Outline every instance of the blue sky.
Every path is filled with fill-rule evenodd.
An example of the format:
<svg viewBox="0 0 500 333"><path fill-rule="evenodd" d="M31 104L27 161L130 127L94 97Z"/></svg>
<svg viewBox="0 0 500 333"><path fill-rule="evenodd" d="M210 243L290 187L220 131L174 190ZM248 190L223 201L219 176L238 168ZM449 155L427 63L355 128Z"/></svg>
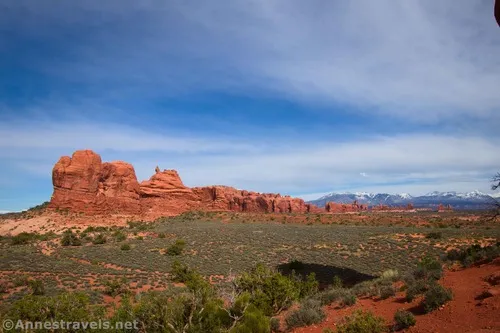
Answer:
<svg viewBox="0 0 500 333"><path fill-rule="evenodd" d="M436 190L468 191L478 189L489 193L489 179L499 170L500 118L500 31L493 18L493 1L444 0L440 1L283 1L265 0L231 1L155 1L110 0L106 1L0 0L0 211L24 209L51 198L51 168L58 158L79 149L94 149L105 161L124 160L134 164L139 181L149 178L155 167L178 170L187 186L223 184L256 191L285 193L310 199L332 191L406 192L417 195Z"/></svg>

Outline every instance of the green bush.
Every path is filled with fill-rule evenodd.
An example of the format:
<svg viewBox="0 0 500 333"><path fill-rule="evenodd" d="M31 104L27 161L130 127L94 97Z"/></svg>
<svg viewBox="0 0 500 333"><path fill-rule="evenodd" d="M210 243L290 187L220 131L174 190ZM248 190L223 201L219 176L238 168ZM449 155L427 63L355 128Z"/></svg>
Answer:
<svg viewBox="0 0 500 333"><path fill-rule="evenodd" d="M3 281L0 281L0 294L7 293L8 293L8 287L7 282Z"/></svg>
<svg viewBox="0 0 500 333"><path fill-rule="evenodd" d="M452 290L445 288L439 284L435 283L430 286L430 287L427 291L424 296L423 304L425 312L428 313L433 311L437 309L449 301L453 299Z"/></svg>
<svg viewBox="0 0 500 333"><path fill-rule="evenodd" d="M38 239L39 235L35 233L22 232L17 235L12 237L11 240L11 245L22 245L27 244L33 241Z"/></svg>
<svg viewBox="0 0 500 333"><path fill-rule="evenodd" d="M428 290L428 284L423 280L411 280L413 281L408 281L406 285L407 286L406 291L406 301L411 302L418 296L423 294L424 293Z"/></svg>
<svg viewBox="0 0 500 333"><path fill-rule="evenodd" d="M343 299L347 299L353 295L351 290L346 288L331 288L321 292L314 296L314 297L320 301L322 305L327 305L332 304L332 303Z"/></svg>
<svg viewBox="0 0 500 333"><path fill-rule="evenodd" d="M198 293L204 297L210 297L214 292L210 283L203 278L199 273L194 270L190 269L187 265L184 265L177 261L173 261L171 275L173 281L178 282L184 283L188 289L194 292Z"/></svg>
<svg viewBox="0 0 500 333"><path fill-rule="evenodd" d="M186 244L184 240L180 239L179 239L175 241L175 243L168 247L166 253L167 255L174 256L181 255L184 249L185 245Z"/></svg>
<svg viewBox="0 0 500 333"><path fill-rule="evenodd" d="M42 280L29 280L27 284L28 286L31 290L32 295L44 295L45 293L45 288Z"/></svg>
<svg viewBox="0 0 500 333"><path fill-rule="evenodd" d="M500 247L498 244L482 247L476 244L462 250L452 249L447 254L447 260L454 261L460 261L463 266L468 267L473 265L478 262L489 262L496 258L500 256Z"/></svg>
<svg viewBox="0 0 500 333"><path fill-rule="evenodd" d="M341 299L340 305L343 307L352 306L356 303L357 299L356 296L351 293L344 295Z"/></svg>
<svg viewBox="0 0 500 333"><path fill-rule="evenodd" d="M103 293L110 296L114 297L121 294L129 292L128 291L128 286L125 279L114 279L112 280L107 280L103 282L105 289L104 287Z"/></svg>
<svg viewBox="0 0 500 333"><path fill-rule="evenodd" d="M229 331L231 333L270 333L270 319L263 314L261 310L254 306L255 305L250 304L246 309L243 315L242 319L234 328Z"/></svg>
<svg viewBox="0 0 500 333"><path fill-rule="evenodd" d="M298 327L308 326L314 324L322 322L325 317L325 313L322 309L321 304L318 300L308 299L300 304L300 308L291 312L286 316L285 321L289 330Z"/></svg>
<svg viewBox="0 0 500 333"><path fill-rule="evenodd" d="M281 326L280 319L275 317L274 317L270 319L270 326L271 332L276 333L281 331Z"/></svg>
<svg viewBox="0 0 500 333"><path fill-rule="evenodd" d="M15 301L7 312L4 319L9 319L15 322L19 320L35 322L39 321L43 322L54 321L59 321L63 320L69 322L96 321L104 316L104 308L91 305L90 301L88 296L82 293L63 293L54 297L28 295L19 300ZM49 332L49 330L37 330L37 332Z"/></svg>
<svg viewBox="0 0 500 333"><path fill-rule="evenodd" d="M106 236L104 234L100 233L96 235L92 241L92 242L94 245L105 244L107 241Z"/></svg>
<svg viewBox="0 0 500 333"><path fill-rule="evenodd" d="M162 239L166 238L166 234L162 232L158 234L158 238Z"/></svg>
<svg viewBox="0 0 500 333"><path fill-rule="evenodd" d="M394 288L391 284L390 286L382 286L380 289L380 298L382 299L386 299L395 296L396 293Z"/></svg>
<svg viewBox="0 0 500 333"><path fill-rule="evenodd" d="M299 294L299 298L303 298L314 295L318 292L319 284L320 283L316 280L316 276L314 272L313 272L308 275L304 281L301 279L296 280L296 285L297 283L299 290L300 288Z"/></svg>
<svg viewBox="0 0 500 333"><path fill-rule="evenodd" d="M362 282L357 284L352 288L352 292L358 297L363 297L367 296L370 297L375 296L378 294L377 289L375 286L374 282L370 281L364 281Z"/></svg>
<svg viewBox="0 0 500 333"><path fill-rule="evenodd" d="M335 275L333 278L332 283L332 288L342 288L343 286L343 282L341 278L339 276Z"/></svg>
<svg viewBox="0 0 500 333"><path fill-rule="evenodd" d="M240 292L248 292L251 296L253 304L263 311L266 315L271 316L279 313L290 306L293 301L300 298L301 290L301 286L303 282L293 277L291 278L285 276L280 273L261 264L259 264L249 272L245 272L235 280L236 289Z"/></svg>
<svg viewBox="0 0 500 333"><path fill-rule="evenodd" d="M118 243L119 242L123 241L127 239L127 235L124 233L118 230L113 233L113 237L115 237L115 239Z"/></svg>
<svg viewBox="0 0 500 333"><path fill-rule="evenodd" d="M214 297L201 298L199 293L177 288L159 292L149 292L143 294L133 306L128 298L124 298L121 305L114 314L112 322L138 320L142 332L206 332L210 333L229 332L245 333L247 332L270 333L269 320L263 313L248 302L249 297L238 298L234 307L226 308L222 300Z"/></svg>
<svg viewBox="0 0 500 333"><path fill-rule="evenodd" d="M416 279L433 280L438 280L442 277L443 271L442 264L437 260L428 256L421 259L413 273Z"/></svg>
<svg viewBox="0 0 500 333"><path fill-rule="evenodd" d="M13 281L15 287L27 286L29 281L29 277L28 276L23 274L24 275L19 275L14 278Z"/></svg>
<svg viewBox="0 0 500 333"><path fill-rule="evenodd" d="M381 333L386 331L384 319L379 317L374 316L370 311L365 312L361 310L356 310L352 315L345 318L343 323L340 324L337 329L337 333Z"/></svg>
<svg viewBox="0 0 500 333"><path fill-rule="evenodd" d="M396 331L403 330L401 329L406 329L416 324L416 320L414 316L411 312L398 309L394 316L395 326L396 327L394 327Z"/></svg>
<svg viewBox="0 0 500 333"><path fill-rule="evenodd" d="M82 244L81 240L79 239L77 234L73 233L72 230L66 230L63 234L61 240L61 245L64 246L81 246Z"/></svg>
<svg viewBox="0 0 500 333"><path fill-rule="evenodd" d="M120 247L121 250L124 251L129 251L131 248L132 247L128 244L122 244Z"/></svg>

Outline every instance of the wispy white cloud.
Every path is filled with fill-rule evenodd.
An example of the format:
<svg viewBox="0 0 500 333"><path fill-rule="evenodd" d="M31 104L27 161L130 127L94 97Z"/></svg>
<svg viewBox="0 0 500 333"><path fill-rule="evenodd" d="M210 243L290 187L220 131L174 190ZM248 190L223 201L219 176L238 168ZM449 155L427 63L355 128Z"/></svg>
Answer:
<svg viewBox="0 0 500 333"><path fill-rule="evenodd" d="M305 193L338 190L358 190L419 193L434 190L484 190L500 162L496 152L500 138L469 128L479 123L486 127L500 123L500 35L491 14L491 4L487 1L450 0L436 1L315 1L253 0L241 2L213 1L193 4L182 1L91 0L78 2L20 0L3 5L0 15L0 29L9 40L0 38L0 53L10 54L18 66L41 75L57 86L47 94L70 105L86 101L86 109L66 107L54 112L60 102L44 104L37 100L31 101L30 112L21 112L23 120L2 118L0 126L0 157L4 165L1 183L23 181L20 171L49 179L52 165L62 155L70 155L75 149L89 148L100 152L105 160L121 159L134 163L139 179L149 178L155 166L178 169L187 185L225 184L262 191ZM423 125L422 132L382 136L370 132L338 143L316 137L302 137L292 130L285 136L263 134L253 137L251 133L201 134L188 123L181 129L164 122L157 126L155 117L150 118L151 128L122 120L123 110L109 106L132 96L142 100L180 96L186 93L223 92L249 96L281 98L304 107L304 113L331 112L335 118L339 111L375 115L378 119ZM30 52L8 53L21 48L27 40L46 46L33 56ZM427 124L442 125L443 134L428 135ZM0 105L4 114L14 114L19 110L10 105ZM270 108L262 111L261 118L274 111ZM106 113L106 121L91 117ZM134 112L137 118L143 110L139 107ZM62 117L54 122L54 114ZM58 89L67 85L73 89Z"/></svg>
<svg viewBox="0 0 500 333"><path fill-rule="evenodd" d="M256 145L228 140L189 136L185 134L177 133L173 134L153 132L128 125L120 125L112 123L59 122L37 121L33 122L21 121L22 122L0 124L0 155L8 155L18 149L31 149L36 153L36 149L59 149L63 148L68 150L85 148L103 151L108 150L135 152L148 151L179 153L208 153L212 152L249 151L257 149Z"/></svg>
<svg viewBox="0 0 500 333"><path fill-rule="evenodd" d="M106 94L119 96L135 88L147 96L160 93L164 96L194 90L215 90L278 95L308 104L327 104L339 103L358 107L357 112L369 112L423 122L449 121L465 116L475 118L498 120L500 75L500 35L493 19L490 2L459 0L394 2L389 0L344 2L340 1L302 1L258 0L241 2L211 1L193 6L189 3L177 1L110 1L105 5L96 1L58 3L57 10L46 2L23 0L10 5L12 11L3 24L30 36L52 38L61 26L82 34L78 29L95 33L90 40L86 35L81 43L70 45L71 58L56 64L49 61L38 65L47 73L78 83L93 83L98 90L106 83ZM11 21L17 17L24 17L22 26Z"/></svg>
<svg viewBox="0 0 500 333"><path fill-rule="evenodd" d="M116 126L107 126L89 123L83 126L78 124L44 127L11 126L0 130L1 139L15 133L21 138L18 142L7 143L3 139L0 153L4 161L30 173L48 178L53 164L60 155L70 155L75 149L90 148L102 154L103 160L126 160L134 165L139 179L147 179L153 172L155 166L178 169L185 183L190 186L221 184L266 192L277 191L296 194L339 189L361 189L365 190L409 187L427 191L449 186L446 190L474 189L480 184L483 191L488 185L489 179L500 163L500 157L494 153L500 142L472 136L459 138L441 135L417 134L392 137L376 136L366 139L347 142L317 142L312 146L298 138L275 139L272 146L265 148L266 138L256 138L251 143L225 142L219 138L191 136L187 143L160 133L139 131ZM452 184L461 184L459 189ZM403 192L412 192L408 188Z"/></svg>

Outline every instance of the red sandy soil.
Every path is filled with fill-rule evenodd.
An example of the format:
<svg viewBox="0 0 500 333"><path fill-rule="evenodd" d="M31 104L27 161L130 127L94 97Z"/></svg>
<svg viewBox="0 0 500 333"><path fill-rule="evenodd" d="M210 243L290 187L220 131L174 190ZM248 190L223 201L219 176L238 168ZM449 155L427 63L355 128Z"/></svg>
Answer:
<svg viewBox="0 0 500 333"><path fill-rule="evenodd" d="M336 325L341 322L342 318L350 314L357 309L369 310L385 319L388 325L392 327L394 313L399 309L404 309L413 312L416 316L416 325L404 332L419 333L437 332L442 333L449 332L453 333L462 332L484 333L489 332L500 332L500 285L498 285L500 278L500 258L494 262L481 266L455 271L446 271L441 283L445 286L452 289L455 298L440 309L429 314L424 314L419 306L420 298L410 303L406 303L404 299L404 293L399 293L393 298L385 300L367 299L360 299L355 306L339 310L335 304L324 307L327 316L324 322L320 324L294 330L293 333L321 333L323 329L327 327L335 330ZM480 295L488 290L491 296L481 300ZM496 275L496 283L490 279L488 283L488 278Z"/></svg>

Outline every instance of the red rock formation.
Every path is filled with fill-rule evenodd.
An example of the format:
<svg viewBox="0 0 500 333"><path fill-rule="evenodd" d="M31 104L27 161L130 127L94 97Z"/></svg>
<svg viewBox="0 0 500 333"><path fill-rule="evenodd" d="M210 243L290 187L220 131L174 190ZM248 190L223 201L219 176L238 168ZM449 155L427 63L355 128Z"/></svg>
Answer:
<svg viewBox="0 0 500 333"><path fill-rule="evenodd" d="M327 202L325 206L325 210L328 212L335 213L358 212L365 211L369 208L366 205L360 204L359 205L357 201L355 201L351 204L346 204L331 202Z"/></svg>
<svg viewBox="0 0 500 333"><path fill-rule="evenodd" d="M231 187L221 186L199 187L191 188L184 186L176 170L167 170L161 171L157 166L154 175L148 180L138 184L133 165L123 162L102 163L100 156L92 151L87 150L75 152L72 157L62 157L55 165L53 171L54 193L52 197L50 207L69 209L76 212L84 212L88 214L119 213L156 217L164 215L174 215L191 210L213 210L217 211L299 213L324 211L313 205L307 204L301 199L275 194L268 194L239 190Z"/></svg>
<svg viewBox="0 0 500 333"><path fill-rule="evenodd" d="M449 204L445 206L446 205L440 204L439 204L438 208L438 212L442 212L453 211L453 209L451 205Z"/></svg>
<svg viewBox="0 0 500 333"><path fill-rule="evenodd" d="M122 162L102 163L99 155L89 150L76 151L71 158L66 156L61 158L54 167L52 175L54 190L51 200L51 208L68 209L76 212L97 213L112 213L116 211L135 214L140 212L139 197L139 187L133 167L129 163Z"/></svg>

